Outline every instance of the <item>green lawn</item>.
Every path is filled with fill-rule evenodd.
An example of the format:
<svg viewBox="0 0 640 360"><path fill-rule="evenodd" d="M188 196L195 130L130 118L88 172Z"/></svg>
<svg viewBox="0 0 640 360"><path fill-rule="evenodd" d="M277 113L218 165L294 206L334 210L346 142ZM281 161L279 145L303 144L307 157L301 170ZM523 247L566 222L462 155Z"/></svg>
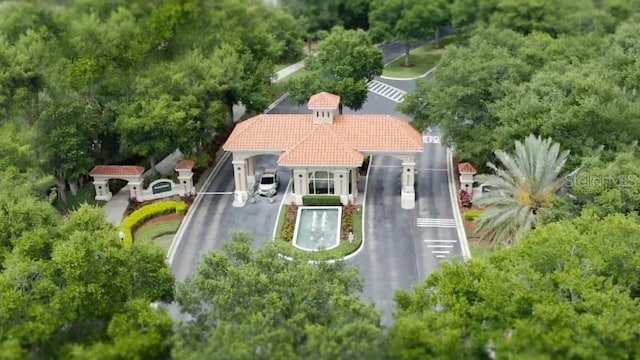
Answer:
<svg viewBox="0 0 640 360"><path fill-rule="evenodd" d="M272 84L272 98L274 101L276 100L286 93L286 88L288 83L294 79L298 78L308 72L303 68L291 74L282 80Z"/></svg>
<svg viewBox="0 0 640 360"><path fill-rule="evenodd" d="M91 205L103 205L105 202L97 202L95 199L95 191L93 183L87 183L82 186L78 191L76 195L74 195L70 192L67 193L67 197L66 202L62 202L60 199L56 199L53 204L56 209L60 212L64 214L77 208L83 203L87 203Z"/></svg>
<svg viewBox="0 0 640 360"><path fill-rule="evenodd" d="M181 220L175 219L154 223L145 226L143 225L139 230L135 232L134 237L135 240L151 240L155 242L164 249L168 251L174 236L181 224Z"/></svg>
<svg viewBox="0 0 640 360"><path fill-rule="evenodd" d="M431 46L426 46L414 50L411 52L410 61L416 66L408 67L404 67L404 57L397 59L386 66L383 71L383 76L386 76L400 78L413 78L424 74L429 70L436 66L442 55L443 49L435 49Z"/></svg>

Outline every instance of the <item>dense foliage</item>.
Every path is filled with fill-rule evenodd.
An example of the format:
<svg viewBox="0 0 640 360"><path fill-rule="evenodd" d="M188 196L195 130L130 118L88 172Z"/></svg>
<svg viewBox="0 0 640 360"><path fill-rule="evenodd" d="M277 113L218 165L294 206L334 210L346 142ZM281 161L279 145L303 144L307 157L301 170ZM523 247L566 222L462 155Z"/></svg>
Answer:
<svg viewBox="0 0 640 360"><path fill-rule="evenodd" d="M69 186L73 192L94 164L120 162L138 156L148 157L153 168L156 158L178 149L187 154L201 151L214 132L227 126L235 104L243 103L250 112L261 112L270 102L271 80L275 64L281 61L295 60L301 56L304 31L300 22L276 7L269 6L258 0L226 0L213 3L194 0L110 1L43 2L17 1L3 2L0 8L0 118L2 161L7 161L24 173L36 171L40 174L28 174L31 179L42 178L42 174L53 175L61 197Z"/></svg>
<svg viewBox="0 0 640 360"><path fill-rule="evenodd" d="M278 256L278 248L270 246L257 250L252 249L252 237L245 233L236 233L224 247L224 252L206 255L194 277L178 288L177 298L183 308L194 317L193 321L180 326L176 335L177 341L173 353L176 358L189 359L384 359L384 338L378 313L371 304L365 304L356 294L362 290L362 283L357 274L357 270L342 263L325 263L313 264L299 260L289 261Z"/></svg>
<svg viewBox="0 0 640 360"><path fill-rule="evenodd" d="M170 348L169 337L172 332L172 322L166 313L152 309L149 304L154 301L167 301L173 299L173 277L166 265L162 251L154 245L142 243L130 248L123 247L114 227L106 222L103 211L84 206L63 220L47 202L36 199L27 188L8 179L2 174L1 183L14 191L0 193L0 353L3 359L47 359L92 358L96 354L103 356L110 354L115 358L162 358L168 355Z"/></svg>
<svg viewBox="0 0 640 360"><path fill-rule="evenodd" d="M472 260L466 263L444 265L443 270L432 274L425 283L410 291L397 293L396 300L400 309L391 332L391 347L395 359L489 359L492 352L496 358L621 359L639 358L640 352L638 337L640 326L638 252L640 248L640 225L637 218L614 215L599 221L593 214L585 214L575 220L546 225L531 232L514 247L496 252L489 260Z"/></svg>

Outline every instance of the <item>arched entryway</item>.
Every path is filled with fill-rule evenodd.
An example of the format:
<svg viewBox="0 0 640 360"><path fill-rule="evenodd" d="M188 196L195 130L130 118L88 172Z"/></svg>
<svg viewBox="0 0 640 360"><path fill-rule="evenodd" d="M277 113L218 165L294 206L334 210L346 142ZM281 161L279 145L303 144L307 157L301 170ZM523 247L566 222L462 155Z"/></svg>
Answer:
<svg viewBox="0 0 640 360"><path fill-rule="evenodd" d="M89 175L93 177L93 183L95 188L96 200L109 201L113 195L109 187L109 180L118 179L126 181L130 192L130 198L141 199L144 168L139 166L117 165L98 165L93 168Z"/></svg>

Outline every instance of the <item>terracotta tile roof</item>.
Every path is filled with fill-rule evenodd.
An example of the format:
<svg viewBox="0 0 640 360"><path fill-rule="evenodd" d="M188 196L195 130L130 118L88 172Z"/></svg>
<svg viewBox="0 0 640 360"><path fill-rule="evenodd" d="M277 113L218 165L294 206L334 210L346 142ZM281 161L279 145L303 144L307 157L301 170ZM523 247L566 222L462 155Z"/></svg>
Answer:
<svg viewBox="0 0 640 360"><path fill-rule="evenodd" d="M307 107L310 109L337 109L340 103L340 96L336 95L326 92L320 92L310 97Z"/></svg>
<svg viewBox="0 0 640 360"><path fill-rule="evenodd" d="M290 152L283 160L293 165L293 159L306 159L312 155L318 158L305 160L305 163L312 163L319 164L325 162L327 154L331 154L336 163L354 160L355 158L347 160L336 152L330 149L333 145L359 152L376 151L396 151L421 152L424 147L422 134L411 126L407 121L390 115L335 115L333 124L315 124L313 114L262 114L238 124L223 147L226 151L241 150L264 150ZM300 150L304 155L291 155L297 145ZM311 134L316 134L321 140L310 140ZM315 146L312 152L308 152L309 143ZM320 127L325 127L325 130L315 130ZM340 140L340 145L335 143L336 139Z"/></svg>
<svg viewBox="0 0 640 360"><path fill-rule="evenodd" d="M477 171L473 165L471 163L467 162L463 162L458 165L458 169L460 173L473 173L473 174L477 173Z"/></svg>
<svg viewBox="0 0 640 360"><path fill-rule="evenodd" d="M325 124L315 126L300 142L281 155L278 160L278 164L283 166L306 165L333 165L360 166L364 160L364 156L356 150L333 131L331 125Z"/></svg>
<svg viewBox="0 0 640 360"><path fill-rule="evenodd" d="M139 176L143 174L145 169L139 166L119 165L96 165L91 171L89 175L92 176L96 175L111 176Z"/></svg>
<svg viewBox="0 0 640 360"><path fill-rule="evenodd" d="M190 160L183 159L178 162L175 167L175 170L191 170L194 166L194 162Z"/></svg>

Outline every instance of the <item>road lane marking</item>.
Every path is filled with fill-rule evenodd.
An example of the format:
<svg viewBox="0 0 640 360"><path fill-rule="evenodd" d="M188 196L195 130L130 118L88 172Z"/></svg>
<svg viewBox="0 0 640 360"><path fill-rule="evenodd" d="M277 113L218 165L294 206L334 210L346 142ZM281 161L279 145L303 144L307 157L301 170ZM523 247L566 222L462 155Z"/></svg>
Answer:
<svg viewBox="0 0 640 360"><path fill-rule="evenodd" d="M198 195L231 195L235 192L198 192Z"/></svg>
<svg viewBox="0 0 640 360"><path fill-rule="evenodd" d="M436 255L437 258L446 258L446 256L444 255Z"/></svg>
<svg viewBox="0 0 640 360"><path fill-rule="evenodd" d="M452 248L455 246L453 245L427 245L428 248Z"/></svg>
<svg viewBox="0 0 640 360"><path fill-rule="evenodd" d="M451 228L455 228L456 224L454 219L449 219L427 218L417 218L416 221L417 227L434 227Z"/></svg>
<svg viewBox="0 0 640 360"><path fill-rule="evenodd" d="M434 254L448 254L451 252L448 250L435 250L431 252Z"/></svg>
<svg viewBox="0 0 640 360"><path fill-rule="evenodd" d="M456 243L459 241L457 240L438 240L426 239L422 241L426 242L437 242L452 243Z"/></svg>

